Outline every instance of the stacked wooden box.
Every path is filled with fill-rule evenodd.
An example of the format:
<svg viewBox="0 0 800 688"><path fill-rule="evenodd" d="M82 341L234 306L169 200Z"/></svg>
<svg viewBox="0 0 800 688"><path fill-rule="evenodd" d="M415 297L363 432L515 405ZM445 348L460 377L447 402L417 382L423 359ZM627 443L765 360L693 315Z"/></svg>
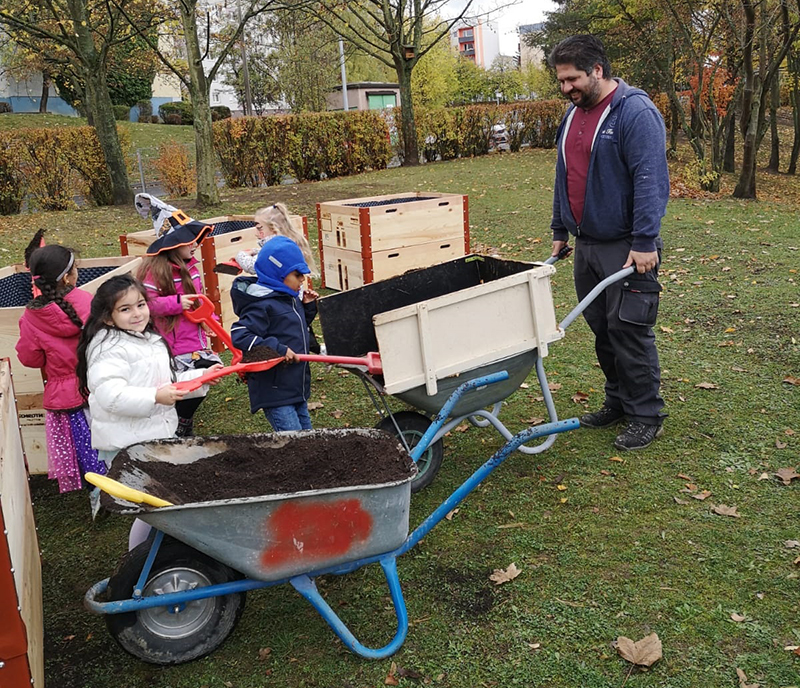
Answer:
<svg viewBox="0 0 800 688"><path fill-rule="evenodd" d="M204 224L214 224L214 232L200 244L199 266L205 293L213 302L224 327L229 330L232 323L236 320L229 295L234 276L215 273L214 268L217 264L230 260L243 250L250 250L258 247L258 238L254 224L254 215L231 215L203 220ZM154 231L149 230L119 236L122 255L144 255L148 246L155 240ZM305 216L292 215L291 220L296 229L308 237L307 220ZM221 342L215 342L215 347L221 347Z"/></svg>
<svg viewBox="0 0 800 688"><path fill-rule="evenodd" d="M18 417L22 432L30 473L47 473L47 457L45 433L45 413L42 406L44 388L40 370L25 367L18 360L15 347L19 337L18 323L32 294L30 272L22 265L13 265L0 269L0 358L9 358L11 362ZM117 256L88 259L80 259L78 263L79 277L78 284L80 288L93 294L101 284L111 277L129 272L136 272L141 259Z"/></svg>
<svg viewBox="0 0 800 688"><path fill-rule="evenodd" d="M322 286L333 289L346 290L398 275L412 269L426 267L464 256L469 253L469 221L467 196L429 192L410 192L401 194L349 199L317 204L320 260L322 268Z"/></svg>

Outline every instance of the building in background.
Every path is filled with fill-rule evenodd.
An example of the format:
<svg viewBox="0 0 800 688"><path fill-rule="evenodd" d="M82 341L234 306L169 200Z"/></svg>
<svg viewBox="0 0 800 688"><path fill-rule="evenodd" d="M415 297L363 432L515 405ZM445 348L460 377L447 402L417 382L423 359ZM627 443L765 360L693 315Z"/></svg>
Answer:
<svg viewBox="0 0 800 688"><path fill-rule="evenodd" d="M524 25L518 26L518 30L519 40L518 47L520 66L523 70L530 65L537 66L541 66L544 62L545 58L543 50L539 47L532 47L527 44L526 40L526 36L542 31L544 28L544 22Z"/></svg>
<svg viewBox="0 0 800 688"><path fill-rule="evenodd" d="M399 83L365 82L347 83L348 105L348 110L370 110L396 107L400 105ZM338 86L334 91L326 96L328 110L343 110L342 86Z"/></svg>
<svg viewBox="0 0 800 688"><path fill-rule="evenodd" d="M494 22L477 19L469 19L465 18L453 25L450 35L451 44L459 53L463 57L472 61L478 66L484 69L489 69L500 52L499 47L499 36L497 26Z"/></svg>

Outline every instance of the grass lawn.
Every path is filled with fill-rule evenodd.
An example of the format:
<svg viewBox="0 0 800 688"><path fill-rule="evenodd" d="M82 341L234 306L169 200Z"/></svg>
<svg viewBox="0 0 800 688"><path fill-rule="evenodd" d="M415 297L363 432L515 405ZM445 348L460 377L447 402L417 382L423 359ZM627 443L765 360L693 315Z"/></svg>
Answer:
<svg viewBox="0 0 800 688"><path fill-rule="evenodd" d="M287 585L251 593L237 630L213 656L167 670L142 664L123 653L107 633L102 619L86 613L80 601L88 586L110 575L124 549L129 522L117 516L92 524L86 494L61 494L42 476L31 481L43 560L47 686L66 688L166 688L304 686L359 688L383 686L395 662L399 685L431 685L452 688L488 686L727 688L738 684L737 667L762 687L800 686L800 657L783 648L800 644L797 551L789 541L800 540L797 507L799 482L785 486L772 475L780 468L797 467L800 444L800 387L784 380L800 378L797 205L793 178L759 179L766 201L742 202L722 197L671 200L664 223L663 291L657 331L668 416L665 435L646 450L616 458L613 429L564 433L550 450L536 456L514 455L397 564L411 622L408 640L392 659L370 662L349 654L314 610ZM313 219L314 202L411 190L468 193L473 248L524 261L548 256L554 152L526 151L293 186L224 191L224 206L210 214L247 213L276 200ZM115 255L118 234L148 227L129 207L0 218L0 248L8 263L18 261L25 243L39 225L50 228L50 239L81 248L84 256ZM382 647L394 634L394 615L380 567L372 566L350 574L317 581L324 596L363 643ZM602 376L596 365L588 326L579 319L544 360L560 417L573 417L602 403ZM444 467L432 486L411 498L411 524L416 526L502 444L494 432L471 427L446 438ZM312 395L324 406L311 414L316 427L372 426L378 418L353 377L315 365ZM227 379L214 389L198 413L201 434L266 430L266 420L249 414L245 386ZM649 670L632 669L610 645L620 635L637 640L653 631L663 642L664 658ZM545 415L534 375L507 402L501 416L515 432ZM570 260L554 276L554 299L561 318L575 305ZM488 575L513 563L523 571L514 581L495 587ZM739 518L716 515L715 505L737 506ZM178 203L191 215L202 217L189 202Z"/></svg>

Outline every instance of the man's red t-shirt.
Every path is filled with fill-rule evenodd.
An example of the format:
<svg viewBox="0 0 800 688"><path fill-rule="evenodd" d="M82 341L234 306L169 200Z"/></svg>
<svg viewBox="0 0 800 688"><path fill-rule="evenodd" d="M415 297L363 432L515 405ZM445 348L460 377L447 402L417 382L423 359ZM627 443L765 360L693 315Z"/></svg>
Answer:
<svg viewBox="0 0 800 688"><path fill-rule="evenodd" d="M595 133L598 125L617 88L588 110L577 107L571 121L567 134L565 144L565 160L567 176L567 190L571 212L577 224L581 223L584 210L586 183Z"/></svg>

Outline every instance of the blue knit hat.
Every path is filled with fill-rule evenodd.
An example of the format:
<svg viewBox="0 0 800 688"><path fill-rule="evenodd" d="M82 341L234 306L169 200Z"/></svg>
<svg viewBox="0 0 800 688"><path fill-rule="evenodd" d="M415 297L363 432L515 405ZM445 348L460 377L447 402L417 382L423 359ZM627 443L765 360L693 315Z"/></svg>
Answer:
<svg viewBox="0 0 800 688"><path fill-rule="evenodd" d="M280 236L274 236L266 242L259 252L255 264L255 269L258 283L273 290L297 296L298 292L291 289L283 283L286 276L295 271L306 274L311 272L298 245L288 237Z"/></svg>

